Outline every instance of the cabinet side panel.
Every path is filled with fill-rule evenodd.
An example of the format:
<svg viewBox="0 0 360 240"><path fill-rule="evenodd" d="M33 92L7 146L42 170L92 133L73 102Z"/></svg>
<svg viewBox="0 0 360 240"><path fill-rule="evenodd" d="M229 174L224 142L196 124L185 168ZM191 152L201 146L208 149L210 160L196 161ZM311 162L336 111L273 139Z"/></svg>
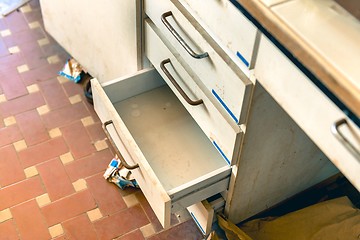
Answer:
<svg viewBox="0 0 360 240"><path fill-rule="evenodd" d="M140 1L119 1L115 0L103 1L90 1L82 0L75 1L67 0L54 0L50 1L40 0L42 13L46 30L55 40L91 74L102 82L137 71L138 67L138 52L137 52L139 33L137 30L138 19L140 15L137 10Z"/></svg>
<svg viewBox="0 0 360 240"><path fill-rule="evenodd" d="M226 211L230 219L236 223L256 214L280 202L337 173L337 169L310 139L264 89L258 82L256 85L248 123L239 163L238 162L236 177L232 180L226 207Z"/></svg>

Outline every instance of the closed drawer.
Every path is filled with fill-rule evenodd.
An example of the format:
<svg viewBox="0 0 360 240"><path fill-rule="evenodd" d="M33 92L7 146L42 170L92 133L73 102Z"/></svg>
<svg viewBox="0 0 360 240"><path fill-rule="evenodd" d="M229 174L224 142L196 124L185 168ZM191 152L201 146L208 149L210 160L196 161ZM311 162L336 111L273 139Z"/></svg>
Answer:
<svg viewBox="0 0 360 240"><path fill-rule="evenodd" d="M198 22L193 18L190 22L191 15L185 11L185 15L174 5L169 1L163 0L159 1L151 0L145 0L145 12L150 18L161 32L161 37L167 41L175 51L174 54L185 69L192 72L198 76L200 80L199 87L208 94L209 98L218 108L222 108L227 115L237 124L241 124L245 123L251 93L252 83L238 67L234 67L234 62L225 53L219 54L221 46L216 45L215 40L211 38ZM206 57L196 58L191 55L184 45L188 46L191 49L197 54L205 54ZM176 30L182 40L177 39L173 34Z"/></svg>
<svg viewBox="0 0 360 240"><path fill-rule="evenodd" d="M349 120L343 112L316 86L268 39L263 35L260 42L259 52L255 68L255 73L256 77L264 87L304 131L309 136L356 188L360 191L360 132L358 127Z"/></svg>
<svg viewBox="0 0 360 240"><path fill-rule="evenodd" d="M233 129L208 98L198 86L193 79L184 69L175 57L165 45L155 31L158 30L151 21L146 20L144 25L145 29L145 53L151 62L161 75L165 81L177 96L194 119L224 158L229 164L235 163L237 158L239 148L235 145L240 143L240 138L243 134L240 130L240 128ZM171 81L175 81L181 89L179 91ZM186 95L191 101L190 103L186 101ZM198 101L197 105L192 105L194 101ZM185 96L180 95L182 90Z"/></svg>
<svg viewBox="0 0 360 240"><path fill-rule="evenodd" d="M130 166L138 163L138 168L133 169L132 173L159 220L164 227L169 227L171 212L177 211L227 189L231 169L211 143L170 89L154 69L145 69L133 76L112 81L101 86L96 79L92 79L92 90L95 110L103 123L112 120L112 124L105 127L120 153Z"/></svg>
<svg viewBox="0 0 360 240"><path fill-rule="evenodd" d="M228 0L207 0L205 4L203 0L179 0L179 2L187 8L190 8L195 15L208 27L208 31L221 41L222 45L229 50L229 55L232 56L242 69L242 65L247 69L254 67L252 63L256 39L258 31L255 25L251 22Z"/></svg>

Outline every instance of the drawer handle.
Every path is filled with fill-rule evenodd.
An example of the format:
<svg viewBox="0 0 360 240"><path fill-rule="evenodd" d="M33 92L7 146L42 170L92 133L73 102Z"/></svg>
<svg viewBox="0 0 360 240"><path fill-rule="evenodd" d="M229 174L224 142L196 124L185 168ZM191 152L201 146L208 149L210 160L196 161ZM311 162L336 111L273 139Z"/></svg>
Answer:
<svg viewBox="0 0 360 240"><path fill-rule="evenodd" d="M342 133L339 129L340 126L345 124L348 125L347 121L346 119L342 119L337 121L331 126L331 130L333 134L354 156L358 159L360 159L360 153L351 143Z"/></svg>
<svg viewBox="0 0 360 240"><path fill-rule="evenodd" d="M110 121L106 121L103 125L103 128L107 138L109 139L109 141L118 157L121 163L121 165L130 170L138 168L140 166L137 164L133 165L129 165L123 157L119 150L117 148L114 141L111 136L107 129L107 126L114 123L113 122L112 120L108 120ZM114 127L115 130L118 135L116 128Z"/></svg>
<svg viewBox="0 0 360 240"><path fill-rule="evenodd" d="M178 84L174 78L172 76L168 70L166 69L165 64L170 63L170 59L164 59L160 64L160 66L162 70L175 87L181 95L186 101L188 103L191 105L196 106L194 105L199 105L203 103L203 101L202 99L196 100L194 101L190 99L184 91Z"/></svg>
<svg viewBox="0 0 360 240"><path fill-rule="evenodd" d="M172 34L176 39L190 55L194 58L199 59L203 58L208 57L208 53L207 52L198 54L194 52L179 34L171 25L166 19L166 17L171 16L172 16L172 12L171 11L167 11L169 12L166 12L161 15L161 19L164 24L167 28Z"/></svg>

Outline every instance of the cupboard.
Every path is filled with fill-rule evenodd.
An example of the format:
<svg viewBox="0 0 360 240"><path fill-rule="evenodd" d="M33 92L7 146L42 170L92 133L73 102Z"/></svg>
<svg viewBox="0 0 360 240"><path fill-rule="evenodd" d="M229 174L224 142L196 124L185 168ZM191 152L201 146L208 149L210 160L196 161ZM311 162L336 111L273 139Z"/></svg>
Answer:
<svg viewBox="0 0 360 240"><path fill-rule="evenodd" d="M225 203L224 214L236 223L246 219L341 171L359 188L360 184L358 174L360 167L358 157L346 148L330 131L332 122L346 117L268 38L228 0L209 0L205 7L203 1L171 0L113 1L102 6L101 13L109 10L109 14L84 19L74 22L65 1L41 1L46 30L95 77L92 81L94 107L112 141L124 160L131 168L144 194L162 225L166 228L170 226L171 213L187 208L204 234L208 232L208 223L202 224L204 199L220 194ZM353 142L358 141L359 131L355 124L348 124L354 131L343 130L345 123L333 125L334 132L346 132ZM84 24L89 25L80 30L89 38L76 38L70 32ZM97 14L99 0L86 5L90 12ZM75 28L70 31L64 28L65 21L71 21ZM95 54L97 48L105 50L102 54Z"/></svg>

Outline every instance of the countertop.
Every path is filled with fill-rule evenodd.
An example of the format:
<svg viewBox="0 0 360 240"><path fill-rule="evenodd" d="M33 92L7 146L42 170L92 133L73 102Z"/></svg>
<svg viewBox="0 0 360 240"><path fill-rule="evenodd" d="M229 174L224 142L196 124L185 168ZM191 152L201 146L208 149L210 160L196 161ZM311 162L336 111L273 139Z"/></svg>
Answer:
<svg viewBox="0 0 360 240"><path fill-rule="evenodd" d="M360 21L353 15L347 12L342 6L337 3L343 0L322 0L236 0L252 17L282 45L331 92L349 109L359 118L360 114Z"/></svg>

